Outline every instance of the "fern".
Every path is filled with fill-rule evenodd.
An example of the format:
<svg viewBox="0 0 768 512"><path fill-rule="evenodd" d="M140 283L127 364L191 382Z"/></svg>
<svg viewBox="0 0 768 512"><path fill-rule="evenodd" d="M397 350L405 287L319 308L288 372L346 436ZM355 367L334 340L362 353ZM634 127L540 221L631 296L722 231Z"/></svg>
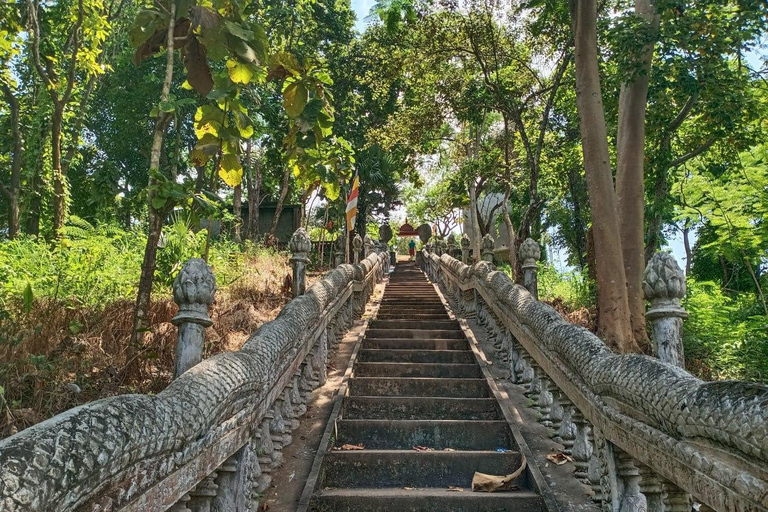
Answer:
<svg viewBox="0 0 768 512"><path fill-rule="evenodd" d="M94 234L96 230L94 226L84 219L75 215L71 215L63 229L64 236L71 239L79 240L83 240L88 238Z"/></svg>

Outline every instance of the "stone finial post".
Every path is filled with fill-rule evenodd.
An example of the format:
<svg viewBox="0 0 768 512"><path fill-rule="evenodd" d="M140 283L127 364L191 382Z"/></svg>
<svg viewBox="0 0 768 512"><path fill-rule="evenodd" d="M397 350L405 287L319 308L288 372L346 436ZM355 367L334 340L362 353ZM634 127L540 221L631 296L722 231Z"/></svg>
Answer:
<svg viewBox="0 0 768 512"><path fill-rule="evenodd" d="M306 290L306 265L309 261L308 254L311 249L311 241L309 236L304 228L300 228L295 231L290 240L289 245L291 253L290 260L293 272L292 293L293 299L304 294Z"/></svg>
<svg viewBox="0 0 768 512"><path fill-rule="evenodd" d="M654 255L649 262L645 270L643 278L643 289L645 297L650 303L650 307L647 313L647 318L652 322L653 338L656 353L658 358L665 362L684 368L684 354L682 340L682 322L689 314L680 306L680 301L686 292L686 283L684 274L671 254L662 252Z"/></svg>
<svg viewBox="0 0 768 512"><path fill-rule="evenodd" d="M344 235L339 235L334 245L334 265L337 267L343 263L344 263L345 251L345 247L346 239Z"/></svg>
<svg viewBox="0 0 768 512"><path fill-rule="evenodd" d="M524 287L532 294L534 298L538 299L537 277L538 267L537 263L541 257L541 251L538 243L531 238L527 238L521 245L518 254L521 261L522 259L523 283Z"/></svg>
<svg viewBox="0 0 768 512"><path fill-rule="evenodd" d="M487 262L493 263L494 257L494 247L495 243L493 238L490 234L486 234L482 239L481 245L482 259Z"/></svg>
<svg viewBox="0 0 768 512"><path fill-rule="evenodd" d="M204 341L204 329L213 323L208 313L209 306L213 303L216 288L215 277L211 269L203 259L193 258L186 262L174 281L173 286L174 301L179 305L179 311L173 318L171 322L178 327L178 339L177 343L174 375L175 379L202 360Z"/></svg>
<svg viewBox="0 0 768 512"><path fill-rule="evenodd" d="M455 236L452 234L448 236L447 243L447 253L454 258L457 247L457 244L458 246Z"/></svg>
<svg viewBox="0 0 768 512"><path fill-rule="evenodd" d="M425 249L428 251L426 252L432 253L434 248L433 243L429 242L428 242L426 243L425 244Z"/></svg>
<svg viewBox="0 0 768 512"><path fill-rule="evenodd" d="M392 229L389 224L382 224L379 228L379 238L386 248L393 237L393 233Z"/></svg>
<svg viewBox="0 0 768 512"><path fill-rule="evenodd" d="M436 242L437 255L440 256L445 253L447 248L447 244L445 240L443 239L438 239Z"/></svg>
<svg viewBox="0 0 768 512"><path fill-rule="evenodd" d="M461 238L460 242L462 255L462 263L469 264L469 254L470 250L471 242L467 234L465 232Z"/></svg>
<svg viewBox="0 0 768 512"><path fill-rule="evenodd" d="M360 253L363 247L363 240L358 233L356 234L352 241L354 253L354 264L358 264L360 261Z"/></svg>
<svg viewBox="0 0 768 512"><path fill-rule="evenodd" d="M374 242L370 236L366 234L364 238L364 258L366 258L371 254L373 253L375 249Z"/></svg>

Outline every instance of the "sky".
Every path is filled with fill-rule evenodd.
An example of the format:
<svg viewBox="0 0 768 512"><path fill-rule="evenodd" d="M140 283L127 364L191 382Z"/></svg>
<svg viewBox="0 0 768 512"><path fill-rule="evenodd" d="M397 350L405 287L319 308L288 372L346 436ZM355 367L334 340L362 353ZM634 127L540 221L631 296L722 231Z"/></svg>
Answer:
<svg viewBox="0 0 768 512"><path fill-rule="evenodd" d="M364 30L367 23L363 20L369 15L370 11L374 4L376 0L351 0L351 6L353 10L357 16L357 20L355 26L356 30L362 33Z"/></svg>

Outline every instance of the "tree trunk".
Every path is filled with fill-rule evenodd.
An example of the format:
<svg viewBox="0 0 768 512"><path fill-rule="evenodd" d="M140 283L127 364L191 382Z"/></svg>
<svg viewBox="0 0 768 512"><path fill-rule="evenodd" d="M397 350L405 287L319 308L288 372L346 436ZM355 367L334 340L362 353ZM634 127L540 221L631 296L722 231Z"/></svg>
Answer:
<svg viewBox="0 0 768 512"><path fill-rule="evenodd" d="M649 78L654 45L650 44L644 49L641 59L642 72L638 72L632 82L622 84L619 101L619 115L617 149L616 191L621 239L621 245L627 282L627 297L633 334L638 346L648 348L648 336L646 331L645 304L642 288L642 278L645 267L644 248L644 210L645 206L644 187L644 163L645 121ZM635 13L657 29L658 21L654 6L650 0L635 0Z"/></svg>
<svg viewBox="0 0 768 512"><path fill-rule="evenodd" d="M470 202L469 209L469 223L468 236L470 237L473 254L473 260L479 260L481 248L481 239L478 219L477 218L477 201L476 184L474 179L471 179L469 185L468 190Z"/></svg>
<svg viewBox="0 0 768 512"><path fill-rule="evenodd" d="M634 339L631 326L627 294L626 279L610 160L598 65L597 44L597 11L596 0L570 0L575 45L577 105L579 113L585 168L593 222L594 244L597 263L598 308L599 314L598 334L610 345L622 352L639 352L639 347Z"/></svg>
<svg viewBox="0 0 768 512"><path fill-rule="evenodd" d="M248 238L254 242L259 234L259 220L260 192L261 179L260 164L257 159L254 163L254 174L248 177Z"/></svg>
<svg viewBox="0 0 768 512"><path fill-rule="evenodd" d="M242 239L241 237L242 215L242 185L240 184L234 188L233 201L234 227L234 238L237 243L241 243Z"/></svg>
<svg viewBox="0 0 768 512"><path fill-rule="evenodd" d="M139 367L138 357L144 344L144 335L150 326L148 317L158 246L162 231L164 212L154 208L152 203L156 193L156 184L152 176L152 171L159 169L167 118L168 114L160 112L155 122L150 160L150 173L148 191L148 207L149 211L148 236L142 265L137 297L134 313L133 329L127 353L127 362L124 372L129 375L134 374ZM160 98L160 102L167 101L170 91L173 76L174 64L174 34L176 5L171 1L167 39L165 76Z"/></svg>
<svg viewBox="0 0 768 512"><path fill-rule="evenodd" d="M51 136L52 166L54 194L53 201L53 234L54 238L60 238L64 224L65 218L65 186L61 158L61 139L63 116L63 109L64 105L57 102L54 105L54 112L52 118Z"/></svg>
<svg viewBox="0 0 768 512"><path fill-rule="evenodd" d="M279 196L274 215L269 231L270 235L275 236L276 231L279 219L281 215L288 192L290 175L291 173L290 169L286 167L285 171L284 171L281 185L280 196Z"/></svg>
<svg viewBox="0 0 768 512"><path fill-rule="evenodd" d="M10 88L4 82L2 86L11 114L11 126L13 138L11 169L11 180L8 187L2 186L3 192L9 204L8 230L8 235L11 240L17 237L20 231L20 218L19 214L20 202L21 178L21 170L23 151L23 137L21 132L20 117L20 103Z"/></svg>
<svg viewBox="0 0 768 512"><path fill-rule="evenodd" d="M685 273L688 277L690 274L692 262L692 249L691 251L689 236L690 228L686 221L686 223L682 231L683 235L683 240L686 256Z"/></svg>

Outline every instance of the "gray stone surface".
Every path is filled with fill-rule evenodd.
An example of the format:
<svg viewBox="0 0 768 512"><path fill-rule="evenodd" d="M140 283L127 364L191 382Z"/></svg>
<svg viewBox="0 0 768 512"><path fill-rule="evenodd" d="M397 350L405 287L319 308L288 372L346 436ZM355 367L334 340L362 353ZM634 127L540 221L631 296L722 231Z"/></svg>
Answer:
<svg viewBox="0 0 768 512"><path fill-rule="evenodd" d="M290 260L293 272L292 289L292 293L293 299L304 294L306 290L306 265L309 261L308 253L311 249L311 241L309 236L304 228L300 228L295 231L290 240L289 247L291 254Z"/></svg>
<svg viewBox="0 0 768 512"><path fill-rule="evenodd" d="M652 304L646 315L653 327L653 339L656 356L661 360L680 367L685 368L682 334L682 322L689 314L681 307L680 300L684 297L686 290L686 283L684 274L671 254L662 252L654 255L646 267L643 278L643 287L645 298Z"/></svg>
<svg viewBox="0 0 768 512"><path fill-rule="evenodd" d="M215 277L210 267L202 259L194 258L186 262L172 284L174 300L179 305L179 311L170 322L178 327L178 337L176 351L174 379L202 360L204 340L204 329L213 323L208 314L208 307L213 303L216 288Z"/></svg>

